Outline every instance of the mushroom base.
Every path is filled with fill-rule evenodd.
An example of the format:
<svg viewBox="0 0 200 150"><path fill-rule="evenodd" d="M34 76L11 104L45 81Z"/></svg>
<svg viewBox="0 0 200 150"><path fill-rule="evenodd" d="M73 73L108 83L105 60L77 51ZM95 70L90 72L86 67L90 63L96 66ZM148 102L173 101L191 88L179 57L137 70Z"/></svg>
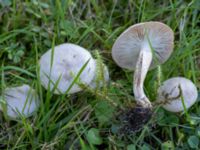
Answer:
<svg viewBox="0 0 200 150"><path fill-rule="evenodd" d="M122 134L131 134L140 131L147 122L151 119L152 113L152 109L150 108L145 108L139 105L137 105L133 108L129 108L128 110L122 112L119 117L120 121L121 123L122 121L122 126L119 131Z"/></svg>

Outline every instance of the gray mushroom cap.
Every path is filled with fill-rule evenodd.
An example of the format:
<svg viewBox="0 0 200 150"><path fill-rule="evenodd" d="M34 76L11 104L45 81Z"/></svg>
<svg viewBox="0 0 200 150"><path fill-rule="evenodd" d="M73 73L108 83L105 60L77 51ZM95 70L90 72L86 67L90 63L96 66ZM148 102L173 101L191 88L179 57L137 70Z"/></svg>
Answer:
<svg viewBox="0 0 200 150"><path fill-rule="evenodd" d="M151 69L157 66L157 64L161 64L165 62L168 59L172 52L174 43L173 44L174 38L174 34L170 27L162 23L158 22L152 22L154 21L150 22L147 22L141 23L131 26L122 33L117 39L114 44L112 48L112 56L115 62L122 68L128 69L131 70L135 70L137 59L139 55L141 49L150 43L152 47L153 52L153 56L155 56L150 66L150 70Z"/></svg>
<svg viewBox="0 0 200 150"><path fill-rule="evenodd" d="M15 119L15 118L19 118L21 114L24 117L28 117L30 116L38 109L39 105L39 98L35 90L33 89L28 85L24 84L24 85L16 87L13 87L7 88L3 91L2 100L4 101L6 108L5 110L8 111L3 113L5 113L9 116L8 117ZM2 104L4 103L0 103L0 109L2 112L4 107Z"/></svg>
<svg viewBox="0 0 200 150"><path fill-rule="evenodd" d="M85 49L77 45L69 43L65 43L67 44L62 44L55 47L54 46L54 51L52 67L51 66L51 61L52 49L49 50L41 57L40 62L40 77L42 85L47 89L48 89L48 85L50 80L50 89L52 90L57 82L58 82L57 89L53 92L56 94L62 94L66 92L72 83L74 79L78 73L87 61L89 61L87 65L84 69L79 77L80 82L87 85L91 82L95 75L95 63L90 53ZM68 93L74 93L78 92L82 90L79 86L79 85L75 83Z"/></svg>
<svg viewBox="0 0 200 150"><path fill-rule="evenodd" d="M173 77L175 78L171 78L163 82L162 86L159 87L158 92L157 100L158 102L162 102L166 101L167 103L162 105L163 108L171 112L179 112L184 110L184 107L182 102L182 98L183 98L186 109L190 108L196 101L198 96L198 94L196 86L189 80L185 78L181 77ZM182 94L182 95L179 94L183 93ZM180 90L181 88L181 92Z"/></svg>

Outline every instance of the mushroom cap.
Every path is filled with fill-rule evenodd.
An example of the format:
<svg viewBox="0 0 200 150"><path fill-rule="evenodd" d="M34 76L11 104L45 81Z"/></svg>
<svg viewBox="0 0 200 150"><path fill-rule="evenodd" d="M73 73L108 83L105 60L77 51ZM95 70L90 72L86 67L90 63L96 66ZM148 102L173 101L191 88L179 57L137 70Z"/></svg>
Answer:
<svg viewBox="0 0 200 150"><path fill-rule="evenodd" d="M163 107L165 109L172 112L179 112L184 110L180 94L180 87L182 92L182 97L184 101L184 103L187 109L191 107L195 102L197 100L198 94L196 86L189 80L185 78L181 77L174 77L163 82L163 85L159 87L157 101L161 101L159 102L165 101L167 97L170 99L168 103L164 104Z"/></svg>
<svg viewBox="0 0 200 150"><path fill-rule="evenodd" d="M108 84L110 78L109 77L109 73L108 68L105 64L101 64L103 65L103 69L101 70L98 70L97 68L99 67L96 67L96 74L95 75L93 79L89 85L90 87L94 89L97 88L101 88L104 84L104 83ZM102 73L100 72L103 71L103 82L101 79L101 81L97 81L97 76L98 73ZM96 60L95 61L95 65L97 65ZM98 82L98 86L97 83L97 82Z"/></svg>
<svg viewBox="0 0 200 150"><path fill-rule="evenodd" d="M54 51L52 67L51 69L51 61L52 49L49 50L41 57L40 62L40 77L42 85L47 89L48 89L49 79L50 81L50 90L53 90L58 81L57 88L54 92L56 94L62 94L66 92L76 76L81 69L88 60L89 60L88 64L87 65L81 73L80 77L79 75L79 80L84 84L89 84L95 75L95 63L90 53L85 49L77 45L69 43L65 43L67 44L62 44L54 47ZM72 87L68 93L75 93L81 91L82 89L75 83Z"/></svg>
<svg viewBox="0 0 200 150"><path fill-rule="evenodd" d="M24 84L24 85L16 87L6 88L3 92L3 100L5 100L6 108L8 117L15 119L20 117L21 114L24 117L28 117L30 116L38 109L39 105L39 98L35 90L33 89L28 85ZM1 110L3 110L3 107L1 107Z"/></svg>
<svg viewBox="0 0 200 150"><path fill-rule="evenodd" d="M155 22L151 21L153 22L147 22L136 24L132 26L131 26L122 33L117 39L114 44L112 48L112 56L115 62L122 68L128 69L131 70L135 70L137 59L142 48L149 44L149 42L152 47L153 53L153 60L150 66L150 70L151 69L155 68L158 64L162 64L163 63L168 59L171 54L173 50L174 40L174 34L171 28L168 26L160 22Z"/></svg>

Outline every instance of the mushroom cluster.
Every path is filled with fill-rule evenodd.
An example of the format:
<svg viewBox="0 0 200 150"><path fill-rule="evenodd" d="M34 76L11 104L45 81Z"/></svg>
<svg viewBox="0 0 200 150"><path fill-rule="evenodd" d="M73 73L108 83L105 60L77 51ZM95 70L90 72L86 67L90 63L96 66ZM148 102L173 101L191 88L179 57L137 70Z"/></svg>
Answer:
<svg viewBox="0 0 200 150"><path fill-rule="evenodd" d="M131 26L120 35L115 42L112 48L112 56L114 60L120 67L131 70L135 70L133 81L133 88L135 99L139 105L145 108L149 108L152 107L151 103L147 97L143 89L144 80L149 69L153 69L158 65L164 63L168 59L171 54L173 50L174 40L174 35L172 30L166 25L162 23L158 22L144 22L146 23L141 23Z"/></svg>
<svg viewBox="0 0 200 150"><path fill-rule="evenodd" d="M152 111L152 105L150 101L146 95L143 88L145 78L147 73L149 69L153 69L158 65L164 63L168 59L171 54L173 50L174 40L174 36L173 32L170 27L162 23L158 22L143 22L145 23L140 23L132 26L125 30L117 39L114 44L112 48L112 56L117 65L123 68L135 71L133 77L133 90L135 98L137 105L134 110L135 116L141 116L140 119L145 119L141 122L141 126L148 121L151 115ZM147 117L141 117L145 115ZM134 121L135 123L138 121Z"/></svg>
<svg viewBox="0 0 200 150"><path fill-rule="evenodd" d="M68 91L68 94L76 93L83 90L79 83L87 86L93 89L97 89L103 86L108 83L109 79L109 74L108 69L106 65L102 63L100 65L102 66L102 70L98 70L97 60L95 60L87 50L77 45L69 43L66 43L56 46L53 51L52 49L48 50L45 54L43 54L40 60L40 80L45 89L49 89L48 88L56 94L64 94ZM17 87L7 88L3 91L2 98L0 101L0 111L2 111L11 119L16 119L22 117L29 117L38 109L39 105L39 98L37 94L34 89L33 89L28 85L24 85ZM101 72L102 74L101 80L98 79L98 72ZM75 82L73 81L78 80Z"/></svg>
<svg viewBox="0 0 200 150"><path fill-rule="evenodd" d="M125 120L125 124L123 130L133 131L133 132L138 130L151 118L152 110L152 105L149 99L146 95L144 91L144 83L148 70L152 69L168 60L173 50L174 44L174 33L170 27L160 22L150 21L152 22L147 22L141 23L131 26L122 33L116 40L112 48L112 56L117 65L123 68L135 71L133 77L133 91L137 104L134 109L130 109L122 115ZM163 83L163 86L160 87L158 91L158 101L167 100L165 99L173 97L173 102L169 102L163 106L165 109L174 112L183 111L183 106L181 102L181 96L185 101L185 108L189 108L196 101L197 97L197 90L194 84L190 81L184 78L173 78ZM179 90L178 89L179 85L181 88L181 95L178 97L176 97Z"/></svg>
<svg viewBox="0 0 200 150"><path fill-rule="evenodd" d="M122 68L134 71L133 78L133 91L136 102L136 106L123 113L122 117L125 124L123 128L129 132L134 132L139 130L151 118L153 106L147 95L145 94L144 87L144 82L148 71L167 61L173 51L174 43L174 34L171 28L165 24L160 22L152 21L137 24L129 27L117 38L112 48L112 56L117 65ZM83 90L85 86L95 89L103 87L107 83L109 82L109 72L107 66L102 63L99 65L98 61L94 59L87 49L71 43L66 43L54 47L42 55L39 63L40 67L39 75L42 86L46 89L49 90L55 94L71 94L79 92ZM179 112L189 108L194 104L197 99L197 87L189 80L182 77L175 77L165 81L159 88L158 91L157 102L162 103L163 108L172 112ZM18 87L6 88L3 92L2 97L0 100L0 110L4 112L9 118L14 119L22 117L29 117L39 108L39 98L35 90L28 85L23 85ZM99 81L99 67L101 74L101 78Z"/></svg>

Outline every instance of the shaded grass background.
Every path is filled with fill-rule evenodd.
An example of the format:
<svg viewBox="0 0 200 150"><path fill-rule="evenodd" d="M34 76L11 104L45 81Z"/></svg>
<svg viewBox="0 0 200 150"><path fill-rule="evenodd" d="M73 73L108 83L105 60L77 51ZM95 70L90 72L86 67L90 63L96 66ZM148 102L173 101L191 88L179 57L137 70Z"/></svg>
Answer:
<svg viewBox="0 0 200 150"><path fill-rule="evenodd" d="M111 49L114 42L118 35L123 32L126 28L135 23L154 20L163 22L169 25L175 33L175 46L173 54L167 62L161 66L149 72L145 81L145 91L152 101L156 99L156 92L157 88L161 82L171 77L178 76L183 76L190 79L200 88L200 14L200 0L187 1L179 0L175 1L139 0L129 0L125 1L111 0L54 0L48 1L30 0L0 0L0 64L1 80L0 84L1 90L8 86L13 86L25 83L29 84L36 88L40 96L41 102L41 107L34 117L18 122L7 120L1 113L0 118L0 149L112 149L161 149L172 147L178 149L198 149L200 133L200 107L198 102L190 109L188 113L191 119L188 120L185 114L173 114L158 108L156 116L152 118L151 122L153 125L145 126L143 130L135 135L122 137L115 134L117 126L114 119L119 109L109 102L113 101L119 105L127 106L134 103L134 97L132 93L132 73L126 70L123 70L116 66L111 57ZM104 62L108 65L111 79L111 85L104 91L85 91L74 95L60 96L56 96L42 88L38 76L38 60L42 54L51 48L54 39L56 45L66 42L79 44L89 50L94 54L94 50L98 50Z"/></svg>

